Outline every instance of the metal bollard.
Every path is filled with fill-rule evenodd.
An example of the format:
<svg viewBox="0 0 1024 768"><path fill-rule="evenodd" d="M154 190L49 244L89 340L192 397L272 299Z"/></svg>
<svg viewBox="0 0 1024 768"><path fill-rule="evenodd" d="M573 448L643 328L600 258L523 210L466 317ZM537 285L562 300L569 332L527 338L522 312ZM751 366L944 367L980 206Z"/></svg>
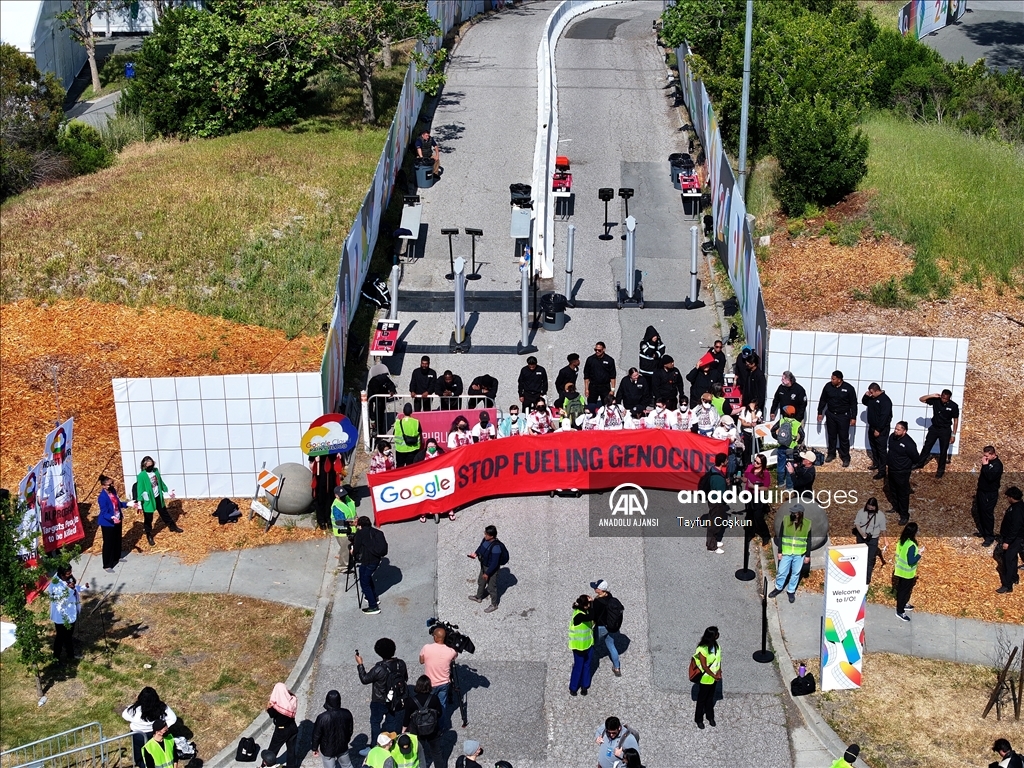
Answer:
<svg viewBox="0 0 1024 768"><path fill-rule="evenodd" d="M572 282L574 253L575 225L569 224L567 230L567 248L565 272L566 276L565 283L565 294L567 302L572 306Z"/></svg>

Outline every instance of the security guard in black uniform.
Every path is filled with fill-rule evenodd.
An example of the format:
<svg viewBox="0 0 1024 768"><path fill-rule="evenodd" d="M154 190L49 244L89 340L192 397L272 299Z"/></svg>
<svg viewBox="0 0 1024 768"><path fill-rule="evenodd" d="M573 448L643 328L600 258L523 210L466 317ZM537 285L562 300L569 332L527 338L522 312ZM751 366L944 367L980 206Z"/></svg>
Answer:
<svg viewBox="0 0 1024 768"><path fill-rule="evenodd" d="M838 442L838 453L844 468L850 465L850 449L849 428L856 425L858 403L856 393L853 387L844 381L842 371L836 370L832 374L830 383L825 385L822 391L817 410L817 420L820 424L824 417L827 435L827 450L826 461L833 461L836 457Z"/></svg>

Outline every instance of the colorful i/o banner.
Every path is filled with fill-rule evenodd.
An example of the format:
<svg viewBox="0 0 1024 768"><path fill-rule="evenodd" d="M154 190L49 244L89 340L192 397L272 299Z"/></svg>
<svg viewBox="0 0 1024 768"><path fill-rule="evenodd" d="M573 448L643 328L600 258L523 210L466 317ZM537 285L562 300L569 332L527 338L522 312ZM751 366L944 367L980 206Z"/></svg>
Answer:
<svg viewBox="0 0 1024 768"><path fill-rule="evenodd" d="M828 548L824 588L825 598L821 652L821 691L861 688L862 660L864 645L864 627L867 587L866 580L868 549L864 544Z"/></svg>
<svg viewBox="0 0 1024 768"><path fill-rule="evenodd" d="M727 442L685 432L662 430L596 431L559 432L541 436L520 436L482 442L449 451L439 457L387 472L368 475L377 525L412 519L424 514L443 513L487 497L546 493L558 489L601 490L632 482L651 488L694 491L701 475L712 466L715 454L727 451Z"/></svg>
<svg viewBox="0 0 1024 768"><path fill-rule="evenodd" d="M920 39L929 34L946 26L956 23L966 12L967 0L912 0L900 9L898 20L898 29L904 35L913 34L916 39Z"/></svg>
<svg viewBox="0 0 1024 768"><path fill-rule="evenodd" d="M47 435L42 460L38 466L37 481L37 497L44 548L47 553L84 538L85 534L79 513L72 467L72 453L73 419L69 419Z"/></svg>

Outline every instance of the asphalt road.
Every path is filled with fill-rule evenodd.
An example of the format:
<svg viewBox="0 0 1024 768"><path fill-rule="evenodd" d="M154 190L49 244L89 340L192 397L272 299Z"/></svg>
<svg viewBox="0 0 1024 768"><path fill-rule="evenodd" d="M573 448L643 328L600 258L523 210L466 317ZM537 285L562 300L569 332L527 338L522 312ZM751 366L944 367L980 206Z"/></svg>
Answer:
<svg viewBox="0 0 1024 768"><path fill-rule="evenodd" d="M961 59L970 64L983 57L990 67L1003 71L1013 68L1024 70L1024 0L969 0L967 12L957 24L941 29L923 38L922 42L935 50L947 61L955 62Z"/></svg>

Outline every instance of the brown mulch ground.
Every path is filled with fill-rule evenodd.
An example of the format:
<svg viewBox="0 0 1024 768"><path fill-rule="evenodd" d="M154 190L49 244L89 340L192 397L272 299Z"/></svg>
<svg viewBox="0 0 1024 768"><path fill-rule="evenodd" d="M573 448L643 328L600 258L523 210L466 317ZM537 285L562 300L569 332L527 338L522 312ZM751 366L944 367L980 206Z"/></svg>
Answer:
<svg viewBox="0 0 1024 768"><path fill-rule="evenodd" d="M56 365L61 418L75 417L74 466L80 503L93 502L98 491L97 477L102 471L118 478L122 475L111 379L122 377L186 376L319 370L323 351L324 338L301 336L289 341L283 333L168 308L132 308L80 300L45 306L26 301L0 306L0 446L0 485L15 490L27 467L39 459L43 439L58 418L52 370ZM187 531L178 537L157 529L157 551L172 551L187 562L200 561L208 552L307 539L322 533L278 524L265 535L257 522L221 526L210 516L219 500L185 500L174 502L169 509ZM150 550L142 535L141 516L129 510L125 527L125 546ZM96 535L95 512L87 511L85 549L99 553L101 541ZM248 510L248 500L238 500L243 510Z"/></svg>
<svg viewBox="0 0 1024 768"><path fill-rule="evenodd" d="M855 290L867 291L873 284L909 273L911 249L887 237L864 239L855 247L832 246L827 236L802 235L793 239L784 229L774 232L768 258L759 265L769 326L801 330L960 337L971 339L960 432L960 454L953 458L942 481L934 479L934 463L914 475L912 509L921 527L925 552L913 601L921 610L991 620L1024 622L1024 588L1007 595L993 594L999 583L990 550L981 548L970 513L977 480L976 469L983 445L995 444L1005 468L1003 487L1022 484L1024 441L1016 404L1024 402L1024 328L1013 320L1024 322L1024 303L989 286L980 289L958 283L949 299L919 302L914 309L889 309L852 298ZM859 497L877 495L884 511L890 507L882 497L882 484L871 481L867 453L854 450L852 468L843 470L836 462L819 469L818 486L859 489ZM849 535L855 510L834 514L831 525L837 543L854 543ZM893 604L886 585L892 567L876 568L872 598L878 602ZM858 216L865 202L859 199L846 202L847 211L832 209L823 218L841 220L842 215ZM821 589L821 574L813 574L806 586ZM890 536L899 535L895 517L889 516ZM1004 498L997 507L996 527L1007 504Z"/></svg>

